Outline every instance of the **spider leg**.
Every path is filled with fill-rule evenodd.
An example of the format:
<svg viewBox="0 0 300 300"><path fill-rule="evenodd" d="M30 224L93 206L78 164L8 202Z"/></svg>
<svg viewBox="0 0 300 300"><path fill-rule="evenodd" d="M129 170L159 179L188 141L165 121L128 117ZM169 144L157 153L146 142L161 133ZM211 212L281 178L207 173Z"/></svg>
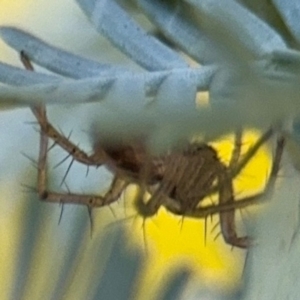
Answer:
<svg viewBox="0 0 300 300"><path fill-rule="evenodd" d="M134 203L135 208L138 214L143 217L146 218L150 217L156 214L163 202L163 198L164 196L162 192L161 193L161 188L162 184L156 189L149 187L146 186L146 176L148 170L142 170L141 175L141 179L140 188ZM147 203L144 202L144 196L146 192L146 191L150 192L151 196Z"/></svg>
<svg viewBox="0 0 300 300"><path fill-rule="evenodd" d="M250 241L248 237L238 237L236 232L235 219L235 208L226 211L220 212L220 220L221 232L226 243L241 248L248 248L250 245ZM232 179L227 176L227 170L224 170L224 173L222 172L219 177L219 188L220 186L219 195L219 203L234 203L234 193L232 183ZM240 130L236 132L234 144L234 148L231 159L229 165L228 170L234 170L235 168L239 168L238 162L240 157L242 142L242 131ZM250 158L253 156L249 156L249 160Z"/></svg>
<svg viewBox="0 0 300 300"><path fill-rule="evenodd" d="M69 140L69 138L63 135L48 121L45 109L40 110L41 106L32 106L31 109L39 124L42 132L46 134L50 138L54 141L54 143L58 145L66 151L77 161L84 164L89 165L94 165L99 166L104 163L105 157L105 152L98 149L97 153L90 155L87 154L83 151L76 145ZM20 56L22 62L27 70L35 71L30 61L26 55L22 50Z"/></svg>
<svg viewBox="0 0 300 300"><path fill-rule="evenodd" d="M149 186L147 188L147 176L149 176L149 166L150 160L149 161L145 163L144 167L141 171L140 177L141 179L140 187L141 187L140 191L137 196L134 203L137 213L145 218L150 217L156 214L160 207L163 205L167 207L168 202L174 203L168 196L175 187L176 185L176 179L174 182L174 178L176 178L178 170L178 165L176 162L177 156L168 159L166 163L167 166L165 171L165 175L157 188ZM143 198L147 190L150 192L151 196L149 200L145 203ZM149 157L146 159L151 159Z"/></svg>
<svg viewBox="0 0 300 300"><path fill-rule="evenodd" d="M248 248L251 244L251 240L247 237L238 237L236 232L235 223L235 207L226 211L220 211L220 219L221 231L225 241L233 246L236 246L240 248ZM269 191L274 188L275 180L277 176L282 155L284 146L284 140L281 136L277 141L277 146L275 155L269 180L267 185L264 191L259 196L265 195L267 191ZM230 202L235 203L231 179L225 178L223 183L221 183L219 200L220 204Z"/></svg>
<svg viewBox="0 0 300 300"><path fill-rule="evenodd" d="M232 179L234 179L245 167L248 163L255 155L262 145L268 141L275 131L271 128L262 135L256 142L240 160L239 163L237 160L240 155L238 152L240 152L241 142L239 137L239 133L237 133L235 144L235 145L238 149L234 151L233 155L230 161L229 166L227 169L228 176ZM209 196L219 191L219 185L215 185L208 191L207 196Z"/></svg>
<svg viewBox="0 0 300 300"><path fill-rule="evenodd" d="M234 145L234 149L233 149L231 158L229 163L229 167L227 168L231 169L235 167L237 165L240 158L242 145L242 141L243 133L241 129L237 130L235 134Z"/></svg>
<svg viewBox="0 0 300 300"><path fill-rule="evenodd" d="M262 145L268 141L273 134L274 132L275 131L271 128L262 135L256 142L248 151L242 158L239 162L234 165L232 165L232 168L228 168L228 171L231 177L232 178L233 178L239 174L245 167L248 163L255 155Z"/></svg>
<svg viewBox="0 0 300 300"><path fill-rule="evenodd" d="M223 172L220 181L220 190L219 205L212 205L205 207L201 207L193 211L185 212L185 215L194 218L205 218L209 215L219 213L220 215L220 222L222 234L226 243L242 248L246 248L251 244L251 240L247 237L237 237L234 219L234 214L236 209L243 208L253 204L257 204L263 199L265 195L273 190L280 166L281 158L283 153L285 141L283 137L278 137L277 142L276 151L274 157L271 171L269 179L264 191L258 194L235 201L233 195L233 191L230 177Z"/></svg>
<svg viewBox="0 0 300 300"><path fill-rule="evenodd" d="M47 163L48 143L49 137L53 139L55 143L59 145L70 153L75 160L90 165L95 165L99 166L102 162L101 155L96 154L89 156L82 151L65 137L60 134L48 121L46 115L46 108L42 105L38 105L30 108L36 117L41 127L40 136L40 146L38 162L38 193L41 200L46 202L59 203L63 204L68 203L87 205L89 208L105 206L117 201L120 196L129 183L127 182L116 175L109 190L104 196L92 195L86 195L71 193L60 193L47 191ZM21 52L21 59L26 69L33 70L33 68L25 53Z"/></svg>
<svg viewBox="0 0 300 300"><path fill-rule="evenodd" d="M166 205L169 201L173 204L174 201L167 196L175 186L174 182L170 181L162 180L162 181L159 186L155 189L150 187L149 186L147 190L151 193L151 196L149 200L145 204L143 197L145 193L146 189L142 185L142 189L141 191L136 198L135 202L134 202L136 210L137 210L138 214L144 217L145 218L150 217L156 214L160 207L163 205L167 207Z"/></svg>
<svg viewBox="0 0 300 300"><path fill-rule="evenodd" d="M51 192L47 190L47 158L48 140L48 136L43 132L41 132L40 137L40 149L38 163L38 193L41 200L46 202L59 203L63 204L68 203L87 205L89 208L105 206L117 201L124 190L127 187L128 183L117 176L114 179L109 190L104 196L92 195L86 195L70 193L61 193ZM37 108L40 114L44 113L45 109L42 107Z"/></svg>
<svg viewBox="0 0 300 300"><path fill-rule="evenodd" d="M163 202L164 198L165 197L163 193L159 192L155 192L148 201L147 203L144 202L143 197L143 193L139 194L135 201L135 207L139 215L143 216L145 218L150 217L156 214Z"/></svg>
<svg viewBox="0 0 300 300"><path fill-rule="evenodd" d="M102 207L110 204L118 200L122 193L125 189L127 187L128 183L123 180L119 178L115 178L115 179L112 183L110 188L107 193L103 196L93 194L85 195L87 194L65 193L60 193L48 191L46 188L46 181L42 181L48 178L39 177L39 183L38 189L39 195L41 200L46 202L66 204L74 204L85 205L91 208Z"/></svg>
<svg viewBox="0 0 300 300"><path fill-rule="evenodd" d="M103 164L105 159L105 154L99 150L98 152L91 155L87 154L83 151L76 145L70 141L67 137L63 136L58 130L54 128L47 118L46 114L40 114L39 110L35 107L30 108L38 121L42 131L58 145L65 150L78 162L88 165L94 165L99 166Z"/></svg>
<svg viewBox="0 0 300 300"><path fill-rule="evenodd" d="M220 220L221 232L225 242L233 246L241 248L248 248L250 245L250 241L248 237L238 237L237 235L235 223L235 207L225 211L220 211ZM219 204L226 203L235 203L234 197L234 193L231 178L227 176L225 169L224 173L220 174L219 177L220 190L219 191Z"/></svg>

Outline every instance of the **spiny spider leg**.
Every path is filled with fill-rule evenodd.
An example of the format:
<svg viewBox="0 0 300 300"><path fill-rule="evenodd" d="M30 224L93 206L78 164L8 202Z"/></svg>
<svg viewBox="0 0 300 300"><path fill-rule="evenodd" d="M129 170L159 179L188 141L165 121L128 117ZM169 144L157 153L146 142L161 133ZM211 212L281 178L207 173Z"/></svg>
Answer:
<svg viewBox="0 0 300 300"><path fill-rule="evenodd" d="M234 149L233 149L231 157L228 168L231 169L235 167L237 165L240 158L241 153L242 143L243 131L240 129L235 132L234 145Z"/></svg>
<svg viewBox="0 0 300 300"><path fill-rule="evenodd" d="M256 142L247 152L242 158L238 164L232 166L232 168L228 168L228 171L232 179L238 175L248 163L255 155L262 145L266 143L270 138L273 135L274 131L271 127L270 129L265 132Z"/></svg>
<svg viewBox="0 0 300 300"><path fill-rule="evenodd" d="M104 160L100 152L96 154L88 155L77 146L74 144L67 138L59 133L49 122L46 115L40 115L36 108L32 108L32 111L37 119L41 127L41 130L49 137L58 145L69 153L77 161L83 163L87 165L95 165L99 166L103 164Z"/></svg>
<svg viewBox="0 0 300 300"><path fill-rule="evenodd" d="M210 214L220 213L220 223L222 234L226 242L234 246L237 246L241 248L247 248L251 243L248 237L237 237L234 219L234 214L236 209L243 208L253 204L257 204L264 196L274 188L276 178L279 170L285 142L283 137L278 137L275 155L273 161L269 179L264 191L258 194L235 201L230 177L226 176L226 173L222 173L220 189L219 194L219 205L213 205L205 207L201 207L196 210L184 213L188 216L195 218L206 218Z"/></svg>
<svg viewBox="0 0 300 300"><path fill-rule="evenodd" d="M46 112L41 113L40 108L41 107L36 106L30 107L37 120L43 132L54 141L54 143L58 145L65 150L77 161L83 163L87 165L95 165L99 166L103 164L104 160L104 153L101 153L100 149L95 153L91 155L88 155L77 146L71 142L68 138L64 136L56 129L49 122L47 118ZM24 52L25 51L20 51L20 57L22 62L27 70L35 71L30 61Z"/></svg>
<svg viewBox="0 0 300 300"><path fill-rule="evenodd" d="M240 156L241 146L241 141L239 141L239 137L237 137L235 141L235 147L236 145L239 149L239 154L234 150L233 154L236 158L231 158L227 171L229 175L232 180L238 175L255 155L262 145L267 141L268 141L273 134L273 129L270 129L264 133L256 142L247 152L238 163L238 161L236 161L237 156L241 157ZM208 191L207 196L211 195L218 192L219 188L219 184L215 185Z"/></svg>
<svg viewBox="0 0 300 300"><path fill-rule="evenodd" d="M229 174L232 170L238 170L239 173L243 168L253 156L258 149L257 145L260 145L260 140L265 140L263 139L259 140L254 147L255 152L250 151L250 155L247 154L241 164L239 164L239 159L241 151L242 141L242 132L240 131L235 134L235 145L229 165L228 169L220 173L218 182L219 188L219 204L228 203L234 203L235 201L234 192L232 183L232 179ZM225 211L220 212L220 222L221 232L225 241L229 244L242 248L248 248L251 242L248 237L238 237L237 235L235 223L235 208ZM234 174L237 175L238 173Z"/></svg>
<svg viewBox="0 0 300 300"><path fill-rule="evenodd" d="M232 208L225 211L220 211L220 222L221 232L226 243L242 248L248 248L250 245L250 241L248 237L238 237L237 235L235 223L235 208ZM224 167L224 171L219 173L218 179L219 185L219 204L228 203L235 203L234 194L232 179L228 175L225 165Z"/></svg>
<svg viewBox="0 0 300 300"><path fill-rule="evenodd" d="M182 176L177 173L179 172L184 173L184 166L180 165L178 161L181 157L176 156L168 159L166 163L167 166L165 172L165 177L163 181L156 190L153 191L149 200L145 204L143 197L145 193L145 189L142 189L142 191L135 200L135 206L138 213L145 218L150 217L156 214L159 209L164 203L166 199L166 195L169 195L176 186L176 182L172 179L178 177Z"/></svg>
<svg viewBox="0 0 300 300"><path fill-rule="evenodd" d="M68 150L72 149L71 153L73 158L88 165L99 165L99 160L95 160L92 158L97 157L97 153L93 156L88 157L85 153L75 146L75 148L70 148L74 146L70 141L59 134L47 120L46 115L46 110L44 106L40 105L38 106L30 107L36 117L41 127L40 136L40 146L38 162L38 193L41 200L43 201L62 204L66 203L79 204L88 206L89 208L105 206L117 201L124 190L127 186L128 182L120 178L116 175L109 190L104 196L92 195L86 195L70 193L57 193L48 191L47 186L47 163L48 141L49 137L53 139L59 145L64 149L68 151ZM21 52L21 59L26 69L33 71L33 68L29 60L24 52ZM55 139L53 136L53 131L55 134ZM79 156L75 157L79 152ZM81 159L83 154L84 159Z"/></svg>

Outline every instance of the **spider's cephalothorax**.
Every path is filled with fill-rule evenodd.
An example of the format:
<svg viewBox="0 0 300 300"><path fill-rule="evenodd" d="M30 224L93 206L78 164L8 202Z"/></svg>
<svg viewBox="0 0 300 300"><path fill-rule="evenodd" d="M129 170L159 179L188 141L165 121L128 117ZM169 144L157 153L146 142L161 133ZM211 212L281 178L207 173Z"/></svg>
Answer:
<svg viewBox="0 0 300 300"><path fill-rule="evenodd" d="M234 216L236 208L244 207L257 201L257 195L235 202L232 180L250 160L259 148L272 134L272 130L267 131L248 152L241 160L240 158L241 135L237 135L236 150L228 166L222 163L214 149L205 143L190 143L183 149L176 149L160 156L153 156L147 150L146 143L136 139L114 144L108 144L103 141L94 143L94 154L88 155L55 129L47 119L45 107L41 106L35 106L31 108L41 128L40 149L38 164L38 192L41 200L56 203L69 203L85 205L91 208L106 206L118 200L120 196L127 186L132 183L140 185L142 192L135 201L138 213L145 217L152 217L158 210L162 206L175 214L196 218L204 218L215 213L220 213L220 222L222 234L226 242L234 246L245 248L251 244L247 237L238 237L236 233ZM60 193L49 191L47 187L47 181L46 162L49 138L69 153L73 159L84 164L97 167L104 165L113 172L114 177L110 188L105 196L67 193ZM278 170L284 140L279 141L269 182L273 182ZM219 194L219 205L201 206L201 200L215 192ZM26 68L33 71L32 65L25 54L21 52L21 58ZM150 199L145 203L143 198L145 192L150 192Z"/></svg>

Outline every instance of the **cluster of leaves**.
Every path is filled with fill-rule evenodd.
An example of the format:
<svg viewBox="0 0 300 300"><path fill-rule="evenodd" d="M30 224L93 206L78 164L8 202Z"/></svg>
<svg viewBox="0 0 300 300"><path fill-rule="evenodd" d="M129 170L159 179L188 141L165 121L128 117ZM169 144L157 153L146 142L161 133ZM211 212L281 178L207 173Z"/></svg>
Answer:
<svg viewBox="0 0 300 300"><path fill-rule="evenodd" d="M113 131L115 135L124 134L124 127L132 134L147 133L152 146L159 148L173 143L192 134L201 132L211 137L215 137L232 131L238 127L254 127L262 129L271 126L276 122L286 121L298 115L298 87L297 82L300 56L297 50L299 38L297 19L299 8L297 1L280 1L252 3L252 10L246 8L246 4L231 0L179 1L140 0L130 5L138 7L157 27L162 34L176 46L175 50L154 36L149 34L121 5L114 1L101 1L77 0L79 5L100 33L104 35L118 48L145 70L137 71L116 65L96 62L83 58L50 46L29 34L15 28L2 27L0 31L2 39L17 51L24 50L31 60L64 78L56 75L35 74L3 64L0 65L0 81L20 87L2 86L0 92L0 101L9 105L29 105L35 103L82 103L99 101L99 109L104 111L99 122L102 129ZM210 107L202 107L195 111L195 98L198 91L210 91ZM176 49L181 50L202 66L191 68Z"/></svg>

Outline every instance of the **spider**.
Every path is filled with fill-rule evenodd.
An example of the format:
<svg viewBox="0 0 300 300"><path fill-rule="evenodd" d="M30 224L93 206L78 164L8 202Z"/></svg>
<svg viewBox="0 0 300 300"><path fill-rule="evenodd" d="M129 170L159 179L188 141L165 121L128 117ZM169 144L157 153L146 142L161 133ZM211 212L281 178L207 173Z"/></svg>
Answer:
<svg viewBox="0 0 300 300"><path fill-rule="evenodd" d="M135 206L139 214L146 218L155 215L162 205L173 214L197 218L205 218L209 215L219 213L221 230L225 242L235 247L246 248L250 246L251 240L247 237L237 237L235 225L235 210L256 202L261 198L257 195L235 202L232 180L244 167L264 142L268 140L273 133L272 129L268 130L255 144L242 159L240 159L241 135L236 136L236 147L228 167L219 159L216 150L207 144L198 142L187 144L184 149L179 148L158 156L154 156L149 153L142 139L109 144L102 141L96 141L94 145L94 153L90 156L56 130L47 119L46 109L43 105L30 107L41 128L40 135L40 148L38 162L38 193L41 200L56 203L69 203L85 205L90 209L105 206L117 201L128 185L132 183L141 186L141 192L135 201ZM47 189L46 163L49 137L72 156L72 161L68 170L75 161L91 166L98 167L104 165L115 175L110 188L104 196L54 192ZM283 138L278 138L277 146L267 190L277 175L284 144ZM213 205L204 207L200 206L203 199L217 191L219 195L219 205ZM33 67L25 52L20 52L21 59L26 69L33 71ZM150 193L150 199L145 203L143 197L146 191Z"/></svg>
<svg viewBox="0 0 300 300"><path fill-rule="evenodd" d="M48 120L45 107L33 105L32 110L41 128L40 151L38 162L38 192L42 200L57 203L73 203L84 204L91 208L108 205L117 200L129 184L135 183L141 186L141 193L135 202L138 213L145 217L152 217L161 206L175 214L197 218L204 218L213 213L220 213L221 231L226 242L244 249L252 243L247 237L238 237L235 229L234 218L235 209L257 201L258 197L250 197L235 202L232 180L248 162L258 149L273 133L272 129L268 130L246 155L240 160L238 148L228 167L222 163L214 149L205 143L188 143L184 149L174 149L170 152L160 156L154 156L149 153L142 139L127 140L120 144L95 143L93 155L89 155L57 131ZM197 90L209 90L214 97L220 93L218 84L212 84L211 78L220 71L209 62L214 60L202 45L213 45L203 37L197 23L188 22L188 5L178 2L168 5L159 1L138 1L144 10L149 14L161 30L165 27L165 35L174 40L192 57L199 62L209 63L208 68L190 68L178 53L144 32L115 1L106 1L104 6L96 5L92 19L97 27L103 32L124 52L148 71L143 74L145 79L144 84L145 93L152 94L168 91L168 99L185 96L186 92L190 92L183 108L195 110L193 101ZM103 65L76 57L45 45L33 37L14 29L4 28L2 32L15 48L24 47L27 52L20 55L27 70L34 70L27 56L56 73L75 78L84 78L84 81L67 81L67 84L88 84L90 79L95 91L88 90L88 95L78 94L91 99L100 97L102 86L105 90L120 78L129 78L131 85L135 84L131 73L121 68ZM105 196L68 194L52 192L47 189L46 163L49 138L69 153L73 160L87 165L96 167L104 165L114 173L114 179L110 189ZM64 85L57 89L55 84L61 79L41 75L33 76L18 73L23 82L25 78L29 83L56 82L46 93L51 95L51 91L60 90ZM276 176L284 141L279 139L270 179L266 189L268 190ZM201 207L203 198L215 192L219 193L219 205ZM90 18L93 11L90 1L77 1ZM113 34L108 29L111 20L118 23L123 28ZM254 33L258 19L252 22L253 16L237 5L233 3L253 24ZM169 17L183 26L182 32L171 26ZM109 84L98 85L97 79L93 81L96 75L101 79L108 79ZM144 192L149 192L151 196L148 202L144 202ZM128 39L129 32L136 32L136 39ZM151 13L153 9L164 12L165 16ZM174 95L172 87L183 82ZM262 27L265 31L277 37L269 28ZM56 56L54 60L47 61L47 55ZM175 100L174 111L177 117L178 106ZM258 60L262 54L255 52L255 56ZM284 48L284 43L279 39L279 46ZM181 14L176 13L178 8L183 9ZM50 51L44 55L43 47ZM10 76L3 81L13 81ZM20 38L9 38L10 34ZM105 16L111 11L110 19ZM19 46L26 40L32 41ZM194 46L194 41L202 41ZM218 11L218 6L212 9ZM79 96L74 92L74 97Z"/></svg>

